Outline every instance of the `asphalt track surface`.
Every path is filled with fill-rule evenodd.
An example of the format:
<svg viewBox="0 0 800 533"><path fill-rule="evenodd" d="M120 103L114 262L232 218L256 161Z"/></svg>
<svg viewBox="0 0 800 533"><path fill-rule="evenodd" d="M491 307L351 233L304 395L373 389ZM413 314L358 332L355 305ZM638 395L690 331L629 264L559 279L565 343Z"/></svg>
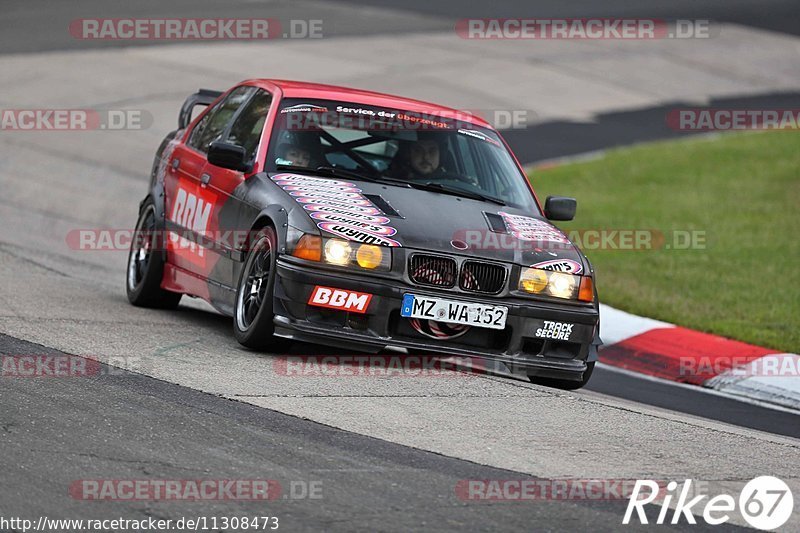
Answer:
<svg viewBox="0 0 800 533"><path fill-rule="evenodd" d="M86 257L60 252L63 227L96 227L135 217L135 204L145 187L145 171L124 166L125 158L55 142L51 153L42 153L33 142L6 138L0 170L0 222L1 321L0 354L67 354L142 357L132 372L104 367L98 376L79 379L0 378L0 473L0 516L92 518L263 515L265 511L279 516L284 530L575 530L618 531L626 502L549 501L489 503L460 501L454 490L459 480L535 478L698 478L732 486L761 474L775 474L791 484L800 479L799 416L687 388L599 368L587 390L567 394L507 378L487 376L413 383L409 380L329 381L282 380L271 373L273 355L242 351L232 338L229 321L191 301L173 313L138 310L126 305L122 283L124 256ZM282 499L264 504L237 502L86 502L69 496L67 488L77 479L117 479L270 478L287 487L293 482L320 481L322 499ZM4 53L30 53L98 45L64 38L63 21L83 17L142 16L185 16L186 3L32 2L5 2L0 18L0 42ZM493 3L491 12L463 3L404 3L405 17L363 10L370 23L359 22L349 4L269 2L270 16L331 19L337 35L435 30L452 27L452 19L470 16L514 16L523 4ZM645 12L646 16L718 18L791 33L798 27L787 23L790 3L709 2L706 10L678 4ZM559 146L525 153L526 132L506 135L526 162L608 146L609 130L598 127L582 136L566 123L563 130L546 130ZM653 123L631 114L608 116L608 127L619 132L619 145L648 137L643 130L629 140L632 125ZM607 4L603 13L563 10L555 3L540 16L626 16L632 11L622 2ZM225 3L225 17L257 16L257 2ZM192 2L193 16L222 16L218 2ZM797 95L764 95L792 105ZM60 173L85 176L85 183L73 184ZM296 353L309 353L322 348L301 345Z"/></svg>
<svg viewBox="0 0 800 533"><path fill-rule="evenodd" d="M520 473L488 467L363 436L207 394L103 365L97 376L79 380L32 381L23 379L5 381L0 393L3 406L3 474L6 480L15 480L15 491L3 491L2 515L86 517L89 504L91 518L168 519L197 516L279 516L280 530L297 531L359 530L366 531L470 530L477 531L548 529L579 530L591 522L594 531L617 531L627 501L554 501L514 503L466 502L456 497L455 486L462 479L526 479ZM65 497L66 488L79 479L143 479L271 479L282 487L276 499L265 502L182 503L166 502L90 502ZM1 349L57 356L57 352L0 335ZM649 520L656 520L656 508L648 510ZM318 488L313 499L304 487ZM136 414L135 428L131 426L131 412ZM691 528L698 531L712 530L708 526Z"/></svg>

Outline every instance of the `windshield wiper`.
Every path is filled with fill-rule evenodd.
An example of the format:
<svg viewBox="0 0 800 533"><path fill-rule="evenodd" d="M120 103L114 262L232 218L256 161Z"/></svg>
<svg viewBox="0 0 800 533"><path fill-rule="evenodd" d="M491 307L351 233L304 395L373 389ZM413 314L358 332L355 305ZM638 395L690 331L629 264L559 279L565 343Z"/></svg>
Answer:
<svg viewBox="0 0 800 533"><path fill-rule="evenodd" d="M367 174L352 170L330 166L318 166L315 171L332 176L339 177L348 177L354 179L372 182L379 182L378 178Z"/></svg>
<svg viewBox="0 0 800 533"><path fill-rule="evenodd" d="M506 205L506 202L499 198L494 197L456 187L452 187L437 183L430 182L426 183L407 182L413 187L422 190L437 192L478 200L491 202L500 205Z"/></svg>

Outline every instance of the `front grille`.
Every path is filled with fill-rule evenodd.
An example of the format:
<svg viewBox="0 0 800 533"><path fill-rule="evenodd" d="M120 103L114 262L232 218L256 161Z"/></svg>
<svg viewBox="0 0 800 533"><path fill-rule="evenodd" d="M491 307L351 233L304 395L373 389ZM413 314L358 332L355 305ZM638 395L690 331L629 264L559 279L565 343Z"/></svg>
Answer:
<svg viewBox="0 0 800 533"><path fill-rule="evenodd" d="M459 283L460 288L467 291L494 294L500 292L504 287L506 275L506 269L501 265L490 263L471 261L465 261L462 267Z"/></svg>
<svg viewBox="0 0 800 533"><path fill-rule="evenodd" d="M409 275L412 281L421 285L441 287L454 287L456 279L456 263L453 259L442 257L423 254L413 254L410 260L410 264Z"/></svg>

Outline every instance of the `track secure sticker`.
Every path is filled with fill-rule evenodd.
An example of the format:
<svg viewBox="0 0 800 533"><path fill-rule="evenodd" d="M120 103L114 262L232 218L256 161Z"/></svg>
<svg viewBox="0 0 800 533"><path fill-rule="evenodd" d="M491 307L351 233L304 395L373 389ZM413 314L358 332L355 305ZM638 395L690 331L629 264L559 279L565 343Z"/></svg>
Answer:
<svg viewBox="0 0 800 533"><path fill-rule="evenodd" d="M313 306L328 308L363 314L367 311L372 295L368 293L364 293L321 286L315 286L307 303Z"/></svg>
<svg viewBox="0 0 800 533"><path fill-rule="evenodd" d="M561 259L557 260L552 260L541 262L531 265L531 268L535 268L543 270L568 273L573 274L579 274L582 270L582 265L575 261L568 259Z"/></svg>
<svg viewBox="0 0 800 533"><path fill-rule="evenodd" d="M536 329L535 336L537 337L558 340L569 340L574 324L550 321L544 321L544 327Z"/></svg>
<svg viewBox="0 0 800 533"><path fill-rule="evenodd" d="M288 194L301 204L320 229L348 240L388 247L401 247L400 242L389 238L397 233L396 228L388 225L390 221L369 199L365 197L355 183L341 180L332 180L292 174L278 174L270 178Z"/></svg>

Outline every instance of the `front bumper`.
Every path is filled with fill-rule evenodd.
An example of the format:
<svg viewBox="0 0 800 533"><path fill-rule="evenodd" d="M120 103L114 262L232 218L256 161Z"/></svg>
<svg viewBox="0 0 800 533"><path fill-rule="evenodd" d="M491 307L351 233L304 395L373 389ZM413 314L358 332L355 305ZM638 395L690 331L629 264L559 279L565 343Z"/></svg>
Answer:
<svg viewBox="0 0 800 533"><path fill-rule="evenodd" d="M360 351L377 352L387 347L405 348L414 353L433 353L472 357L500 362L514 373L557 379L580 380L589 362L597 360L599 314L596 306L584 306L508 298L492 298L481 295L454 294L447 291L415 286L396 280L362 275L357 271L331 271L299 264L281 256L277 262L277 276L274 289L275 334L282 337ZM407 293L472 302L507 306L509 310L505 330L496 330L473 327L464 336L450 340L439 340L426 337L411 328L408 319L399 316L403 295ZM314 286L322 286L369 293L373 295L366 313L362 314L307 305ZM544 327L545 320L573 324L568 341L536 337L536 331Z"/></svg>

